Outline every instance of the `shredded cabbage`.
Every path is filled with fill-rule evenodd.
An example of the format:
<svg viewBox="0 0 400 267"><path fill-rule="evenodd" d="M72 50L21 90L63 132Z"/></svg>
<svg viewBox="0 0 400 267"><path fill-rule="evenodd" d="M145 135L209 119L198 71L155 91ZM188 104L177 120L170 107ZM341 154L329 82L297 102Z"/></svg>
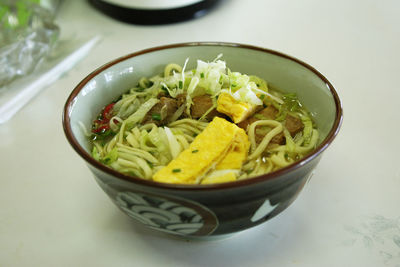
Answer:
<svg viewBox="0 0 400 267"><path fill-rule="evenodd" d="M260 78L260 77L254 75L250 75L249 78L250 78L249 81L251 82L255 82L258 88L263 91L266 92L268 92L269 88L268 90L268 85L266 81L265 80Z"/></svg>
<svg viewBox="0 0 400 267"><path fill-rule="evenodd" d="M238 72L229 72L228 75L230 83L230 91L233 92L232 96L238 101L246 102L255 105L262 105L263 103L259 96L265 95L272 96L268 92L268 88L266 82L256 76L249 76L245 74L242 74Z"/></svg>
<svg viewBox="0 0 400 267"><path fill-rule="evenodd" d="M157 149L159 154L161 155L165 155L161 163L165 164L170 161L172 157L169 157L170 154L168 141L165 137L162 128L154 128L148 135L148 137L150 141Z"/></svg>
<svg viewBox="0 0 400 267"><path fill-rule="evenodd" d="M235 175L239 175L240 171L241 170L235 169L224 169L222 170L216 170L210 171L212 172L208 174L208 178L216 177L224 175L228 173L234 173Z"/></svg>
<svg viewBox="0 0 400 267"><path fill-rule="evenodd" d="M228 76L231 90L234 92L239 89L247 86L250 80L250 78L248 75L242 74L239 72L230 72L229 70Z"/></svg>
<svg viewBox="0 0 400 267"><path fill-rule="evenodd" d="M254 105L262 105L263 103L252 90L253 84L256 85L252 82L250 83L249 83L244 87L241 88L234 93L233 92L233 96L236 100L245 102L250 103Z"/></svg>
<svg viewBox="0 0 400 267"><path fill-rule="evenodd" d="M300 118L302 121L304 125L303 133L304 141L304 145L308 145L310 143L313 131L313 127L312 123L311 118L303 114L303 115L300 116Z"/></svg>
<svg viewBox="0 0 400 267"><path fill-rule="evenodd" d="M221 76L226 75L226 65L225 61L219 60L214 61L208 63L201 60L197 60L197 66L195 76L199 78L198 86L204 88L207 94L209 94L212 96L217 96L221 90L222 86L220 83Z"/></svg>
<svg viewBox="0 0 400 267"><path fill-rule="evenodd" d="M296 145L288 130L285 127L283 130L286 141L286 143L287 151L291 153L295 152L296 146Z"/></svg>
<svg viewBox="0 0 400 267"><path fill-rule="evenodd" d="M185 71L189 58L186 59L181 72L165 73L164 77L160 76L155 76L149 80L155 84L151 87L157 86L168 92L168 94L174 98L183 93L186 93L186 111L188 114L193 103L192 98L198 95L207 94L215 98L224 90L230 93L236 100L248 103L254 105L262 105L264 96L266 95L279 103L284 103L281 99L268 93L268 86L264 80L256 76L250 76L236 72L231 72L226 66L226 62L219 59L222 55L221 53L213 62L206 62L201 60L197 60L197 68L191 71ZM172 64L170 68L178 70L177 68L173 68Z"/></svg>
<svg viewBox="0 0 400 267"><path fill-rule="evenodd" d="M96 146L93 146L92 153L91 153L93 158L98 161L100 160L100 152L99 154L98 150Z"/></svg>
<svg viewBox="0 0 400 267"><path fill-rule="evenodd" d="M186 103L187 114L188 113L190 113L190 106L193 104L192 99L193 94L196 88L199 83L199 78L197 77L193 77L191 80L191 81L187 90Z"/></svg>
<svg viewBox="0 0 400 267"><path fill-rule="evenodd" d="M159 102L159 100L155 98L151 98L148 100L139 107L136 112L129 116L124 122L125 123L130 125L133 126L141 121L147 113L153 106Z"/></svg>
<svg viewBox="0 0 400 267"><path fill-rule="evenodd" d="M118 157L118 154L117 149L115 146L111 151L106 154L101 161L105 164L110 164L116 161Z"/></svg>
<svg viewBox="0 0 400 267"><path fill-rule="evenodd" d="M182 150L180 145L176 139L172 132L168 127L164 127L165 133L166 133L169 144L172 157L174 159L178 156L181 151Z"/></svg>

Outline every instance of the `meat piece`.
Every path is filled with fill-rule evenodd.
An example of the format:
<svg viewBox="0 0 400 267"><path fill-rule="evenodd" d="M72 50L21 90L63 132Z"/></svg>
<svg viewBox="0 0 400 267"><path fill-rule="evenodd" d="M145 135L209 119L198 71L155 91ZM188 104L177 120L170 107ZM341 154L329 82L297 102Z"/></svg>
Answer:
<svg viewBox="0 0 400 267"><path fill-rule="evenodd" d="M174 98L176 99L178 108L182 106L182 105L186 105L186 101L187 93L182 93L178 95ZM187 112L186 108L185 108L182 113L178 119L182 119L190 117L188 113Z"/></svg>
<svg viewBox="0 0 400 267"><path fill-rule="evenodd" d="M270 144L274 144L283 145L286 143L286 140L283 132L280 133L276 135L271 139Z"/></svg>
<svg viewBox="0 0 400 267"><path fill-rule="evenodd" d="M168 94L164 91L160 91L157 96L157 98L166 97L167 95Z"/></svg>
<svg viewBox="0 0 400 267"><path fill-rule="evenodd" d="M237 124L238 126L246 131L248 126L254 122L258 120L258 119L253 116L251 117L250 117L243 121Z"/></svg>
<svg viewBox="0 0 400 267"><path fill-rule="evenodd" d="M273 105L269 105L269 106L259 111L254 115L243 121L237 124L237 125L245 130L247 129L247 126L256 121L260 119L261 116L264 119L275 119L277 115L279 112Z"/></svg>
<svg viewBox="0 0 400 267"><path fill-rule="evenodd" d="M270 142L270 143L282 145L285 144L285 138L283 132L280 133L272 138ZM258 120L254 117L251 117L242 122L236 125L245 130L247 129L248 125L249 125ZM260 133L257 133L257 129L261 126L257 126L256 128L255 139L257 144L259 144L263 139L265 135Z"/></svg>
<svg viewBox="0 0 400 267"><path fill-rule="evenodd" d="M178 107L177 100L167 97L161 97L159 102L155 105L152 108L145 116L143 120L143 124L148 123L154 123L158 126L163 125L168 122L169 118L174 114Z"/></svg>
<svg viewBox="0 0 400 267"><path fill-rule="evenodd" d="M298 118L290 115L287 115L285 125L287 129L293 138L298 132L299 132L303 130L304 126L301 120L301 119Z"/></svg>
<svg viewBox="0 0 400 267"><path fill-rule="evenodd" d="M260 116L264 119L275 119L279 112L272 104L257 113L251 117L237 124L241 129L247 130L248 126L254 122L261 119ZM285 126L288 130L292 137L293 137L299 132L303 130L304 126L302 122L299 118L289 115L286 116ZM274 144L283 145L287 142L282 131L281 133L275 136L271 139L270 144ZM257 129L261 126L257 126L256 129L255 140L258 145L263 139L265 135L263 134L257 133Z"/></svg>
<svg viewBox="0 0 400 267"><path fill-rule="evenodd" d="M247 129L248 125L249 125L256 121L262 119L260 118L267 119L275 119L279 111L272 105L269 106L259 111L252 116L241 122L237 124L239 127L245 130Z"/></svg>
<svg viewBox="0 0 400 267"><path fill-rule="evenodd" d="M285 144L285 138L283 132L280 133L276 135L271 139L270 144L276 144L281 145ZM257 133L257 131L256 130L255 136L255 140L257 144L261 143L265 136L265 134Z"/></svg>
<svg viewBox="0 0 400 267"><path fill-rule="evenodd" d="M280 112L272 105L271 105L267 107L256 113L256 114L249 118L239 123L238 122L238 126L246 130L249 125L256 121L261 117L264 119L271 119L271 120L275 119L277 115ZM272 144L277 144L281 145L285 144L285 138L283 132L281 132L281 133L273 137L270 142ZM263 134L257 133L257 129L261 126L257 126L256 129L255 139L257 144L259 144L263 139L265 135ZM259 115L261 116L256 116Z"/></svg>
<svg viewBox="0 0 400 267"><path fill-rule="evenodd" d="M193 98L192 99L193 103L191 106L191 115L193 119L197 119L201 117L213 106L213 102L211 97L208 95L200 95L202 96L197 96ZM220 114L216 109L217 108L213 108L206 116L206 119L209 120L216 116Z"/></svg>
<svg viewBox="0 0 400 267"><path fill-rule="evenodd" d="M186 103L186 99L187 95L186 93L183 93L176 96L176 98L178 107L180 107L180 106L185 104Z"/></svg>
<svg viewBox="0 0 400 267"><path fill-rule="evenodd" d="M260 114L262 116L266 118L264 119L275 119L279 112L273 105L269 105L269 106L256 113L256 114Z"/></svg>

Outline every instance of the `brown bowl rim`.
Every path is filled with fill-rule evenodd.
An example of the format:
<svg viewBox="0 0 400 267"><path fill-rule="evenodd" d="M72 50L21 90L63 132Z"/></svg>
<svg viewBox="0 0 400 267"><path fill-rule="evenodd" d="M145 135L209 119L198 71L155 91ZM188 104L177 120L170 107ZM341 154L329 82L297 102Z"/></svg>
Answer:
<svg viewBox="0 0 400 267"><path fill-rule="evenodd" d="M117 178L130 183L153 187L161 189L188 190L218 190L230 188L236 188L255 184L269 180L276 179L306 164L311 161L323 152L332 142L340 130L343 118L343 110L341 102L337 93L333 86L326 77L313 67L306 63L296 58L274 50L247 44L227 42L187 42L185 43L178 43L158 46L131 53L113 60L103 65L92 72L88 75L73 89L66 102L63 110L62 121L64 132L68 141L75 151L87 162L96 168ZM110 168L95 160L90 154L85 151L73 135L70 123L69 111L72 107L75 98L86 84L93 78L101 72L122 61L141 55L157 51L175 48L188 47L194 47L197 46L210 46L235 47L253 50L271 54L291 60L307 68L320 78L330 90L335 102L336 112L335 120L332 127L324 141L310 154L298 161L285 167L273 172L248 179L237 181L224 183L204 185L170 184L157 182L123 174Z"/></svg>

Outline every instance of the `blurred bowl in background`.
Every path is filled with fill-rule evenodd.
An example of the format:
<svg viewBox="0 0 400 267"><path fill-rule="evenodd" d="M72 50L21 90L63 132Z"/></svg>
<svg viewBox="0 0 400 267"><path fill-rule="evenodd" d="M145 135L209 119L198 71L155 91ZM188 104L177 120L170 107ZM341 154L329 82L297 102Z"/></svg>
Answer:
<svg viewBox="0 0 400 267"><path fill-rule="evenodd" d="M161 0L134 0L128 1L122 0L89 0L90 4L97 9L108 16L123 22L142 25L155 25L175 23L189 20L204 16L220 2L220 0L171 0L165 1Z"/></svg>

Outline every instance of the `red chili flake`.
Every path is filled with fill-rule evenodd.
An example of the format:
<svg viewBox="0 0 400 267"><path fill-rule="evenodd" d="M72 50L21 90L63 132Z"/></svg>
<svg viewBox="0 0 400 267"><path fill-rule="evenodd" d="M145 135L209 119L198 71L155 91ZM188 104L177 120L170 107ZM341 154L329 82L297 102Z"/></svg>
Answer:
<svg viewBox="0 0 400 267"><path fill-rule="evenodd" d="M115 103L111 103L105 107L103 111L103 118L109 120L111 118L113 106L115 105Z"/></svg>
<svg viewBox="0 0 400 267"><path fill-rule="evenodd" d="M115 103L110 103L104 108L99 119L95 120L94 121L94 129L91 131L94 133L102 133L110 129L109 124L109 122L112 116L112 110Z"/></svg>

